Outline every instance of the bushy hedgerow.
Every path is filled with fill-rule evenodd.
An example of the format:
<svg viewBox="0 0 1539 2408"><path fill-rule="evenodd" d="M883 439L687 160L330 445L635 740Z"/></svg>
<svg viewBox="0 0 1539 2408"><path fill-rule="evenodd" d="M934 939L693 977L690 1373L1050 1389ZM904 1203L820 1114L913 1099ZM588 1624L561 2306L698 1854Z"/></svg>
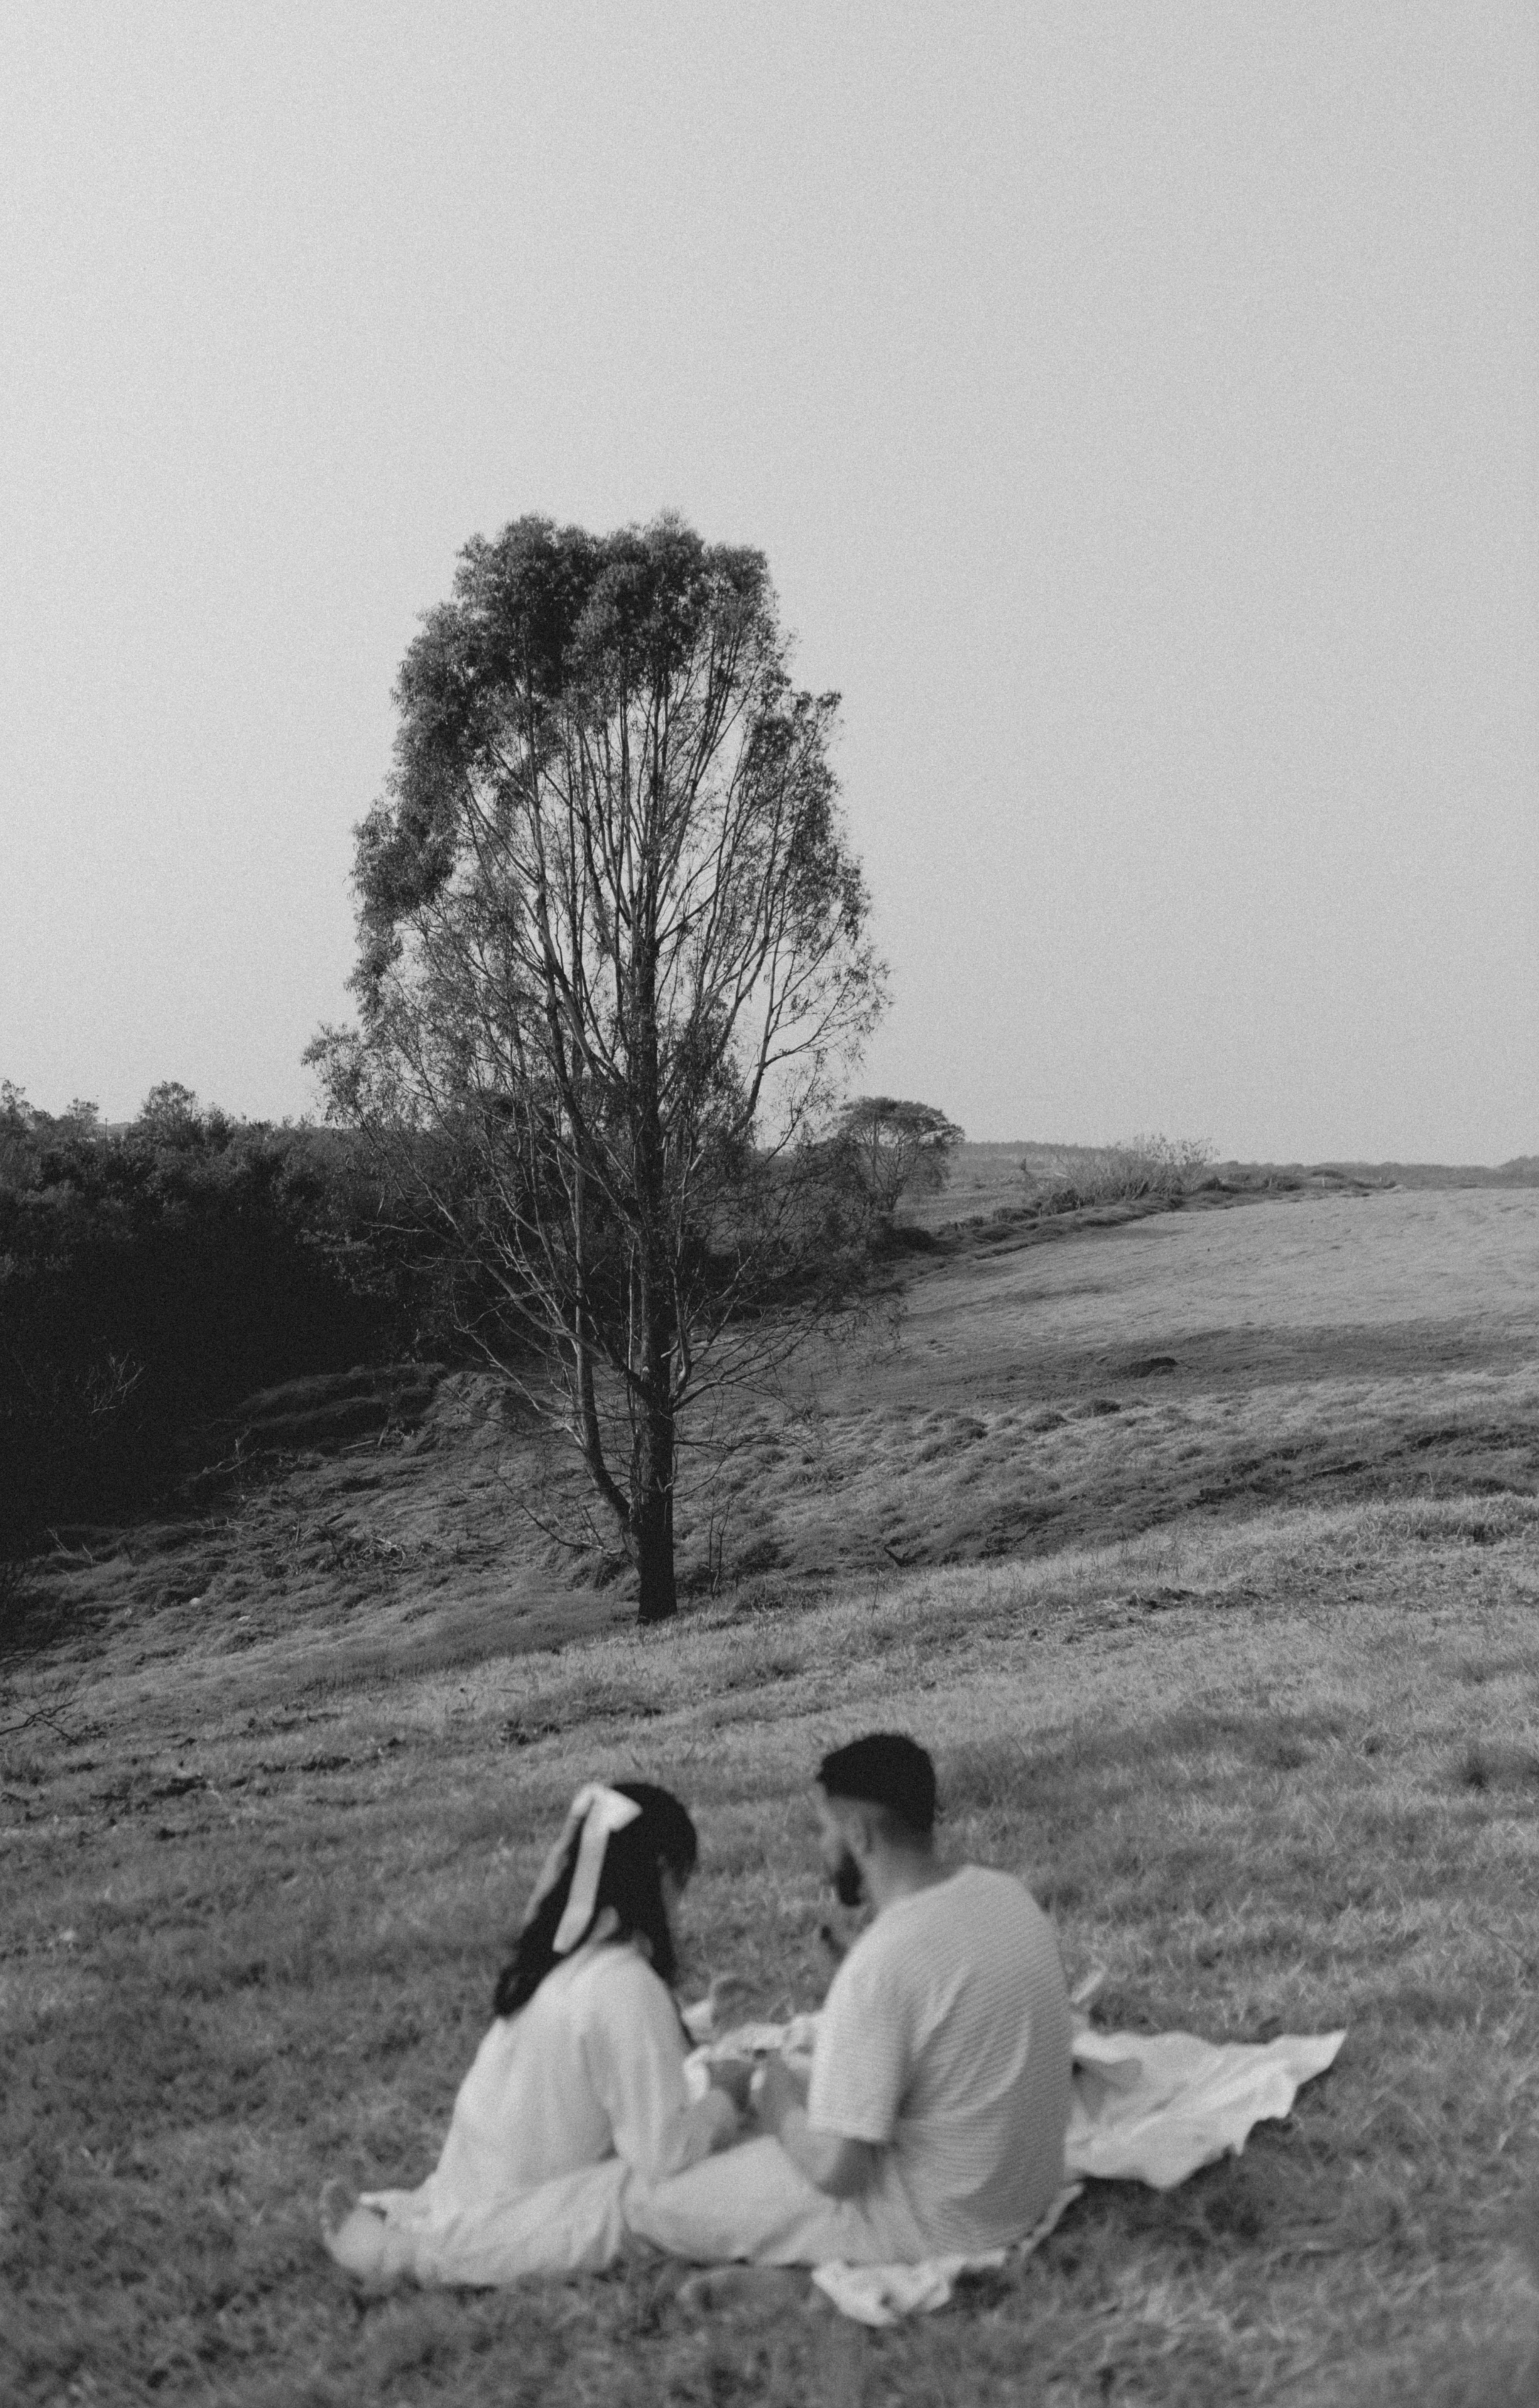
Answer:
<svg viewBox="0 0 1539 2408"><path fill-rule="evenodd" d="M236 1123L176 1089L158 1089L137 1124L104 1134L86 1107L56 1119L30 1110L15 1089L0 1089L0 1555L13 1551L50 1523L94 1518L149 1499L172 1473L188 1431L251 1390L292 1377L379 1359L410 1344L423 1283L352 1144L336 1132Z"/></svg>

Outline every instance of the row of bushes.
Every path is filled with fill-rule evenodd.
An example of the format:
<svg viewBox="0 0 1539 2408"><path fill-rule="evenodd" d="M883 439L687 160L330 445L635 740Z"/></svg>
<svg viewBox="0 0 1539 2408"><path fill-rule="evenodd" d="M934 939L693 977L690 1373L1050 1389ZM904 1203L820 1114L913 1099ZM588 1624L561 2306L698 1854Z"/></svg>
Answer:
<svg viewBox="0 0 1539 2408"><path fill-rule="evenodd" d="M372 1145L356 1130L239 1123L171 1083L153 1090L134 1124L107 1131L89 1104L51 1117L0 1083L0 1562L54 1526L105 1519L160 1495L217 1417L255 1390L296 1378L425 1354L446 1361L475 1354L477 1337L503 1356L529 1341L517 1312L519 1270L506 1258L476 1150L425 1136ZM805 1301L806 1289L849 1298L892 1245L896 1199L909 1184L940 1182L960 1131L931 1108L871 1097L848 1108L831 1143L809 1154L793 1196L773 1195L786 1261L750 1302L756 1311Z"/></svg>
<svg viewBox="0 0 1539 2408"><path fill-rule="evenodd" d="M353 1145L335 1132L235 1123L175 1086L155 1090L135 1125L106 1133L88 1106L56 1117L36 1111L10 1086L0 1088L0 1558L51 1525L101 1517L156 1491L170 1477L188 1430L253 1389L306 1372L347 1368L409 1346L422 1308L422 1278Z"/></svg>

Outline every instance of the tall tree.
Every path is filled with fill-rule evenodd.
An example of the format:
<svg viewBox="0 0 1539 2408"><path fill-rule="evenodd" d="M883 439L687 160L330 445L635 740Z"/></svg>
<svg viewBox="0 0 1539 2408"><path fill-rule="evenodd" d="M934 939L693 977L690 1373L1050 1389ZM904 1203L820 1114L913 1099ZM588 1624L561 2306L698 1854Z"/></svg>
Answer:
<svg viewBox="0 0 1539 2408"><path fill-rule="evenodd" d="M451 601L428 615L399 676L396 767L386 794L358 831L359 1028L323 1031L312 1047L334 1116L411 1136L419 1165L449 1160L473 1172L434 1187L435 1203L503 1296L542 1337L564 1373L563 1416L638 1573L640 1619L657 1621L676 1610L673 1519L678 1414L809 1226L794 1169L881 1002L881 973L866 938L866 892L844 832L828 750L838 697L795 690L764 558L754 551L709 546L674 517L602 538L531 516L463 551Z"/></svg>

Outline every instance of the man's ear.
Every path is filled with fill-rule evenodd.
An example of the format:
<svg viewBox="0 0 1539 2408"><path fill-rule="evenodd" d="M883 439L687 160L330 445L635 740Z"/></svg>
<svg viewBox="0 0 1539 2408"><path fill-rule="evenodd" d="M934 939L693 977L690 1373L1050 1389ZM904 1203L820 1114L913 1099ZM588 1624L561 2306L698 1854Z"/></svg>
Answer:
<svg viewBox="0 0 1539 2408"><path fill-rule="evenodd" d="M874 1852L880 1835L878 1816L863 1801L850 1801L847 1809L847 1831L851 1845L862 1856L869 1857Z"/></svg>

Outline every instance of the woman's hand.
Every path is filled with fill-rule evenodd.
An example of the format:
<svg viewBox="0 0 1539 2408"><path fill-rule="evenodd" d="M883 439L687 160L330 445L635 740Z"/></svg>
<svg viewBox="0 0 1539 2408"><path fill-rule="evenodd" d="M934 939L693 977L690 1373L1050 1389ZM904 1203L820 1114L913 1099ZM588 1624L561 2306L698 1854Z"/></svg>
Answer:
<svg viewBox="0 0 1539 2408"><path fill-rule="evenodd" d="M741 2114L748 2109L750 2087L756 2069L754 2060L744 2057L728 2057L708 2060L707 2070L711 2086L724 2092Z"/></svg>
<svg viewBox="0 0 1539 2408"><path fill-rule="evenodd" d="M697 2045L714 2040L721 2031L723 2004L735 1994L740 1997L748 1991L749 1985L738 1976L720 1973L711 1979L705 1995L692 2005L680 2010L681 2019L691 2042Z"/></svg>

